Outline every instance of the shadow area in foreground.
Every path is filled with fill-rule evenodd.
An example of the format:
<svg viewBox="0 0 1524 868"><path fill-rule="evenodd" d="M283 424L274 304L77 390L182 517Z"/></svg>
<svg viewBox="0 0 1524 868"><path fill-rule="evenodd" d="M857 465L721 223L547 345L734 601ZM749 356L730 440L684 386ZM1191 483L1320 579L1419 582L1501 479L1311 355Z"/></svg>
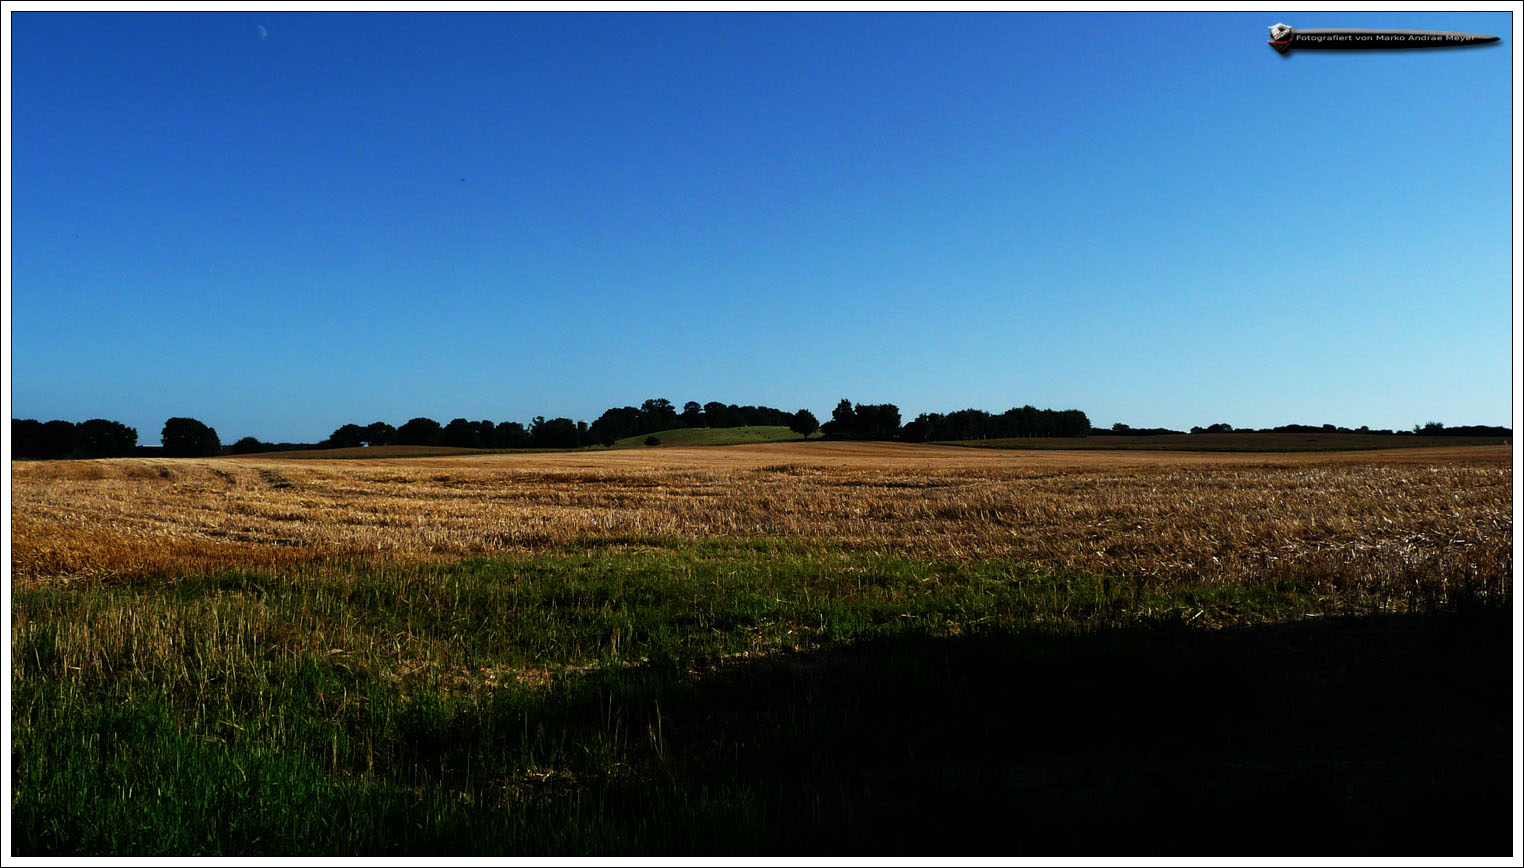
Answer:
<svg viewBox="0 0 1524 868"><path fill-rule="evenodd" d="M754 823L738 840L715 828L688 840L702 850L729 849L784 853L1031 855L1087 854L1390 855L1492 855L1509 853L1511 828L1511 625L1506 608L1472 612L1339 618L1217 631L1165 627L1075 634L902 638L724 667L688 687L663 694L660 734L668 772L679 786L750 792ZM684 850L681 833L666 843Z"/></svg>

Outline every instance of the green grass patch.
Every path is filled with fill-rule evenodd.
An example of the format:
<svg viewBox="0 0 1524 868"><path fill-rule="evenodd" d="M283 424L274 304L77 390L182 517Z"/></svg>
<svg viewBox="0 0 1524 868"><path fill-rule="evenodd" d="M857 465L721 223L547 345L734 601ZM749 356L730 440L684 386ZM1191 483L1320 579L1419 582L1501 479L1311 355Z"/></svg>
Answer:
<svg viewBox="0 0 1524 868"><path fill-rule="evenodd" d="M522 561L479 560L444 566L308 569L14 594L12 854L356 855L838 853L1416 852L1489 853L1508 843L1508 617L1500 589L1414 589L1430 610L1403 616L1346 616L1371 600L1299 579L1248 585L1172 584L1045 570L1013 561L927 562L780 542L690 544L659 538L607 538ZM1254 837L1266 822L1278 830L1274 841Z"/></svg>

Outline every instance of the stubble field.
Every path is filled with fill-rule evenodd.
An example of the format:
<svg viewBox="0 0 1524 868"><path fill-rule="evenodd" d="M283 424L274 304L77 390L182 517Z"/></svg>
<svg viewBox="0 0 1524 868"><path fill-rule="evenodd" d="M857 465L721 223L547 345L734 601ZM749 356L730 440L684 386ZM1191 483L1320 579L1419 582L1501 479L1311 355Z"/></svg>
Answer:
<svg viewBox="0 0 1524 868"><path fill-rule="evenodd" d="M519 557L592 540L785 540L927 559L1011 558L1111 575L1211 581L1251 581L1308 570L1374 579L1424 571L1494 579L1507 574L1511 558L1511 467L1505 446L1305 455L1152 453L1008 453L897 445L818 443L724 449L677 449L396 460L152 459L17 464L13 472L13 568L20 583L47 583L357 558L410 563L464 557Z"/></svg>
<svg viewBox="0 0 1524 868"><path fill-rule="evenodd" d="M1124 852L1494 852L1506 842L1512 515L1510 450L1495 446L1308 454L1070 453L816 442L737 447L341 460L265 457L14 463L12 472L13 852L227 853ZM1319 808L1272 843L1252 839L1252 828L1286 819L1290 802ZM1189 842L1171 836L1171 816L1212 820Z"/></svg>

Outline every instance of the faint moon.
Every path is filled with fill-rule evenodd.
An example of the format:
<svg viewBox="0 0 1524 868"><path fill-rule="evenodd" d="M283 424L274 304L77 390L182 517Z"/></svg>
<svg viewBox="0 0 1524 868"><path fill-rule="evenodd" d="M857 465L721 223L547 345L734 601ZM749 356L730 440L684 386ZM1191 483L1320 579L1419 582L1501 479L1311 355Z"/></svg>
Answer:
<svg viewBox="0 0 1524 868"><path fill-rule="evenodd" d="M258 32L261 39L266 39L268 35L268 30L262 25L257 25Z"/></svg>

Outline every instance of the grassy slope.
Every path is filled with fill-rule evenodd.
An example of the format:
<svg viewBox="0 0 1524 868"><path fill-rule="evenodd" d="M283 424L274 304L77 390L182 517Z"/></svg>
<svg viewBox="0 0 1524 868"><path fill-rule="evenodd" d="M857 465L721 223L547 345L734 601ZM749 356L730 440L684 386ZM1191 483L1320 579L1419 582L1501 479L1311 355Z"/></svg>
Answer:
<svg viewBox="0 0 1524 868"><path fill-rule="evenodd" d="M1051 450L1139 450L1233 452L1285 452L1363 450L1421 447L1452 447L1472 445L1500 445L1509 442L1506 438L1474 437L1431 437L1412 435L1348 434L1339 433L1307 434L1246 433L1140 436L1104 435L1070 438L1005 438L984 440L946 441L938 444L988 448Z"/></svg>
<svg viewBox="0 0 1524 868"><path fill-rule="evenodd" d="M1230 853L1487 854L1507 851L1509 827L1509 617L1501 589L1430 581L1363 592L1312 577L1207 585L1115 580L1000 561L954 564L806 550L785 543L700 544L645 537L582 544L524 561L477 561L429 567L345 567L19 592L13 600L13 848L18 853L339 854L895 853L899 854ZM1306 620L1304 616L1388 609L1396 603L1418 614Z"/></svg>
<svg viewBox="0 0 1524 868"><path fill-rule="evenodd" d="M723 446L796 440L800 439L799 435L785 426L746 426L742 427L713 429L709 428L679 428L626 438L616 441L615 448L643 447L647 438L654 436L660 440L662 446Z"/></svg>

